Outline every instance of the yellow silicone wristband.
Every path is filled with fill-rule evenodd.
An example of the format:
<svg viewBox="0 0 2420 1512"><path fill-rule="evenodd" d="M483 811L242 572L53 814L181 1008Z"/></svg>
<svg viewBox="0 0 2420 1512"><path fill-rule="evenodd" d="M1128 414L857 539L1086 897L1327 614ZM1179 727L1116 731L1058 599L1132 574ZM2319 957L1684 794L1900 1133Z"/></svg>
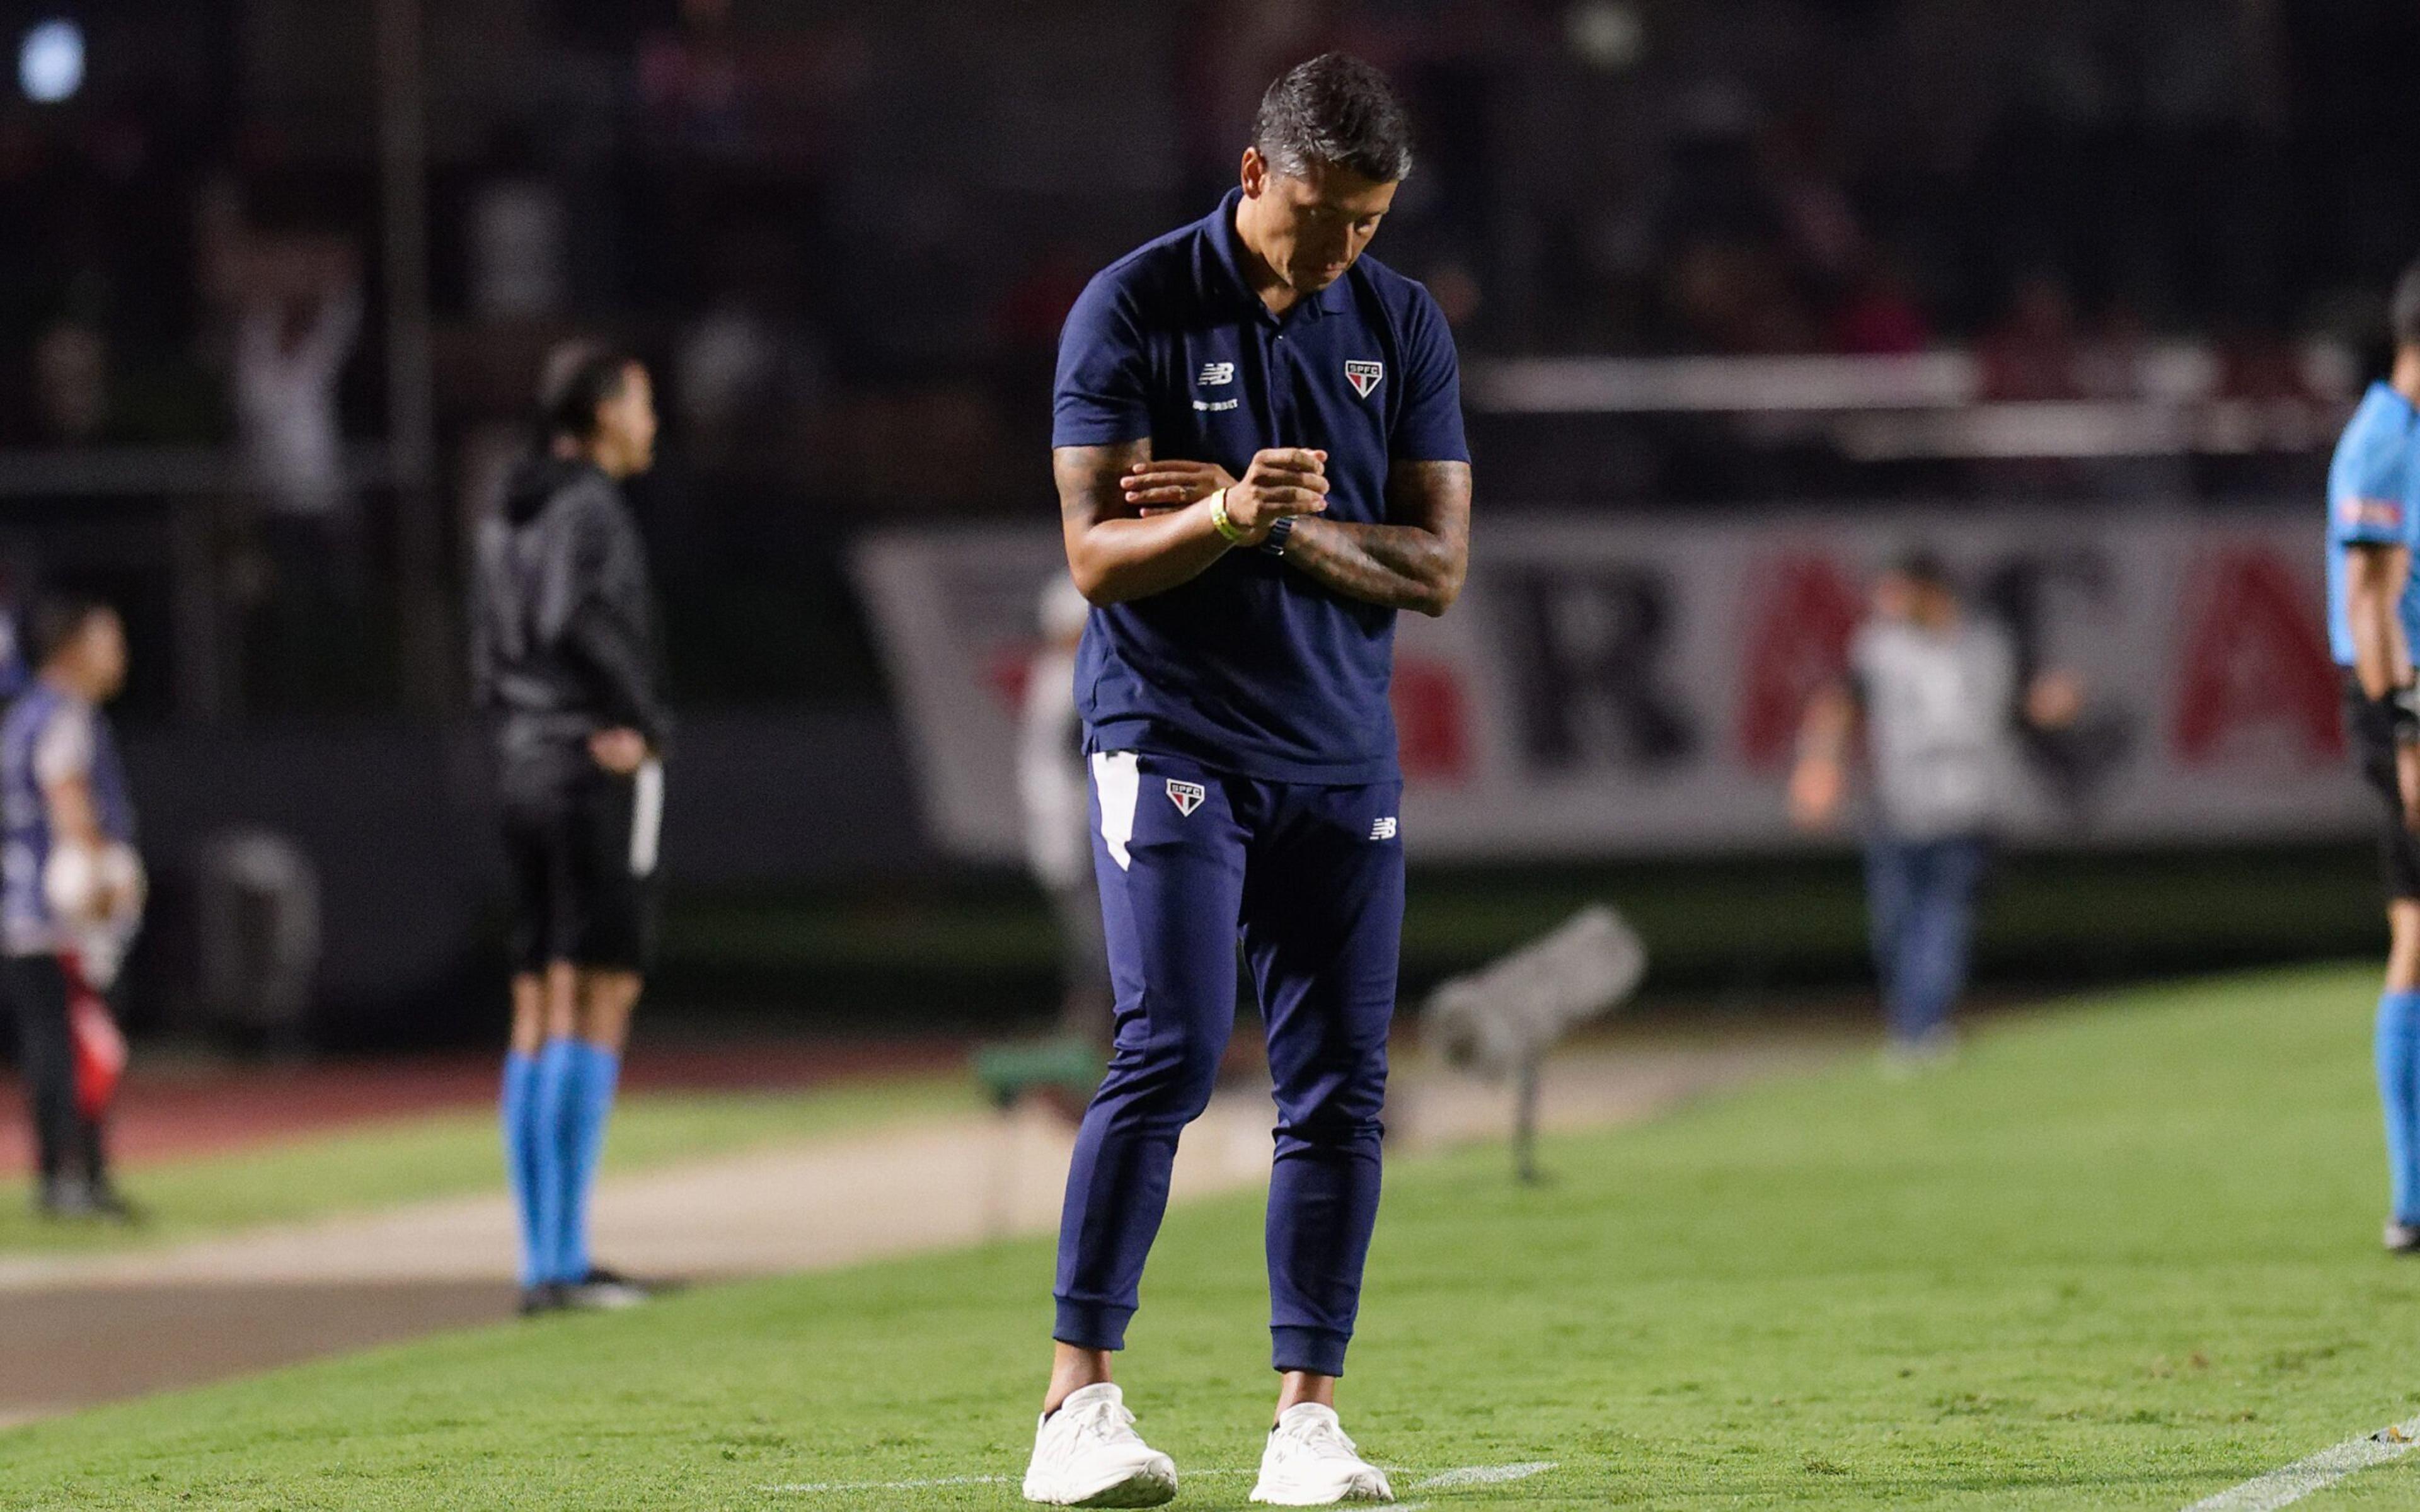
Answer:
<svg viewBox="0 0 2420 1512"><path fill-rule="evenodd" d="M1226 489L1220 489L1211 499L1211 517L1215 530L1229 544L1238 546L1249 544L1247 534L1235 526L1226 509Z"/></svg>

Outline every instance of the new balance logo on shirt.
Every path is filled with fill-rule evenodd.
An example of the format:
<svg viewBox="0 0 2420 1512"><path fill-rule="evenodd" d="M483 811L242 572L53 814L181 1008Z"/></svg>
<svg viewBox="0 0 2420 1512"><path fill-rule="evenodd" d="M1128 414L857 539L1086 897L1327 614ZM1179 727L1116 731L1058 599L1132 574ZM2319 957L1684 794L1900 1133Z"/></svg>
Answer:
<svg viewBox="0 0 2420 1512"><path fill-rule="evenodd" d="M1394 816L1386 816L1378 819L1374 822L1370 838L1373 841L1390 841L1397 837L1398 829L1398 819Z"/></svg>
<svg viewBox="0 0 2420 1512"><path fill-rule="evenodd" d="M1228 386L1233 382L1236 365L1231 362L1209 362L1202 365L1196 382L1205 388ZM1196 411L1223 412L1240 409L1240 399L1233 397L1214 401L1196 397L1191 402Z"/></svg>

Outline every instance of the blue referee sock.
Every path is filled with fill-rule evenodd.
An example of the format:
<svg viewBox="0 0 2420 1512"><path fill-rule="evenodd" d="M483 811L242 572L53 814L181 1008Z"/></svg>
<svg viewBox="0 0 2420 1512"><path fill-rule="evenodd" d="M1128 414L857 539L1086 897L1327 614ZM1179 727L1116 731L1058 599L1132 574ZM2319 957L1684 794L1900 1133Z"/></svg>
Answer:
<svg viewBox="0 0 2420 1512"><path fill-rule="evenodd" d="M558 1234L554 1273L559 1279L575 1282L585 1277L592 1266L588 1239L589 1202L617 1088L620 1057L610 1049L583 1041L569 1042L576 1071L564 1130L566 1148L562 1223Z"/></svg>
<svg viewBox="0 0 2420 1512"><path fill-rule="evenodd" d="M504 1162L518 1214L520 1243L520 1284L525 1288L539 1284L545 1277L547 1249L540 1242L539 1196L542 1187L539 1171L539 1151L547 1141L540 1137L537 1057L513 1050L505 1057L500 1102L500 1114Z"/></svg>
<svg viewBox="0 0 2420 1512"><path fill-rule="evenodd" d="M533 1231L536 1277L541 1283L575 1280L561 1270L568 1195L571 1188L573 1108L577 1100L579 1070L577 1041L559 1039L547 1041L536 1059L534 1099L535 1157L533 1164L536 1188Z"/></svg>
<svg viewBox="0 0 2420 1512"><path fill-rule="evenodd" d="M2398 1223L2420 1224L2420 992L2389 992L2381 995L2377 1021L2375 1045L2377 1072L2384 1119L2394 1215Z"/></svg>

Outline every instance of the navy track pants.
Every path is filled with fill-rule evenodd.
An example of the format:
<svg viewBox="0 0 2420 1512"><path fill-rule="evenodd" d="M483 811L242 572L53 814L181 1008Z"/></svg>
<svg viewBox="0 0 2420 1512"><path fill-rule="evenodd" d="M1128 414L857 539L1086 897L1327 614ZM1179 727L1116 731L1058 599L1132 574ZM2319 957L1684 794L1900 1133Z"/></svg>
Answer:
<svg viewBox="0 0 2420 1512"><path fill-rule="evenodd" d="M1253 780L1158 753L1105 752L1092 756L1094 841L1116 1007L1114 1043L1107 1075L1085 1113L1070 1169L1059 1245L1055 1338L1082 1348L1123 1349L1147 1255L1162 1220L1179 1133L1206 1107L1233 1023L1239 935L1264 1019L1278 1119L1265 1227L1275 1368L1342 1374L1379 1198L1387 1040L1396 991L1404 899L1404 859L1397 825L1401 781L1339 786Z"/></svg>

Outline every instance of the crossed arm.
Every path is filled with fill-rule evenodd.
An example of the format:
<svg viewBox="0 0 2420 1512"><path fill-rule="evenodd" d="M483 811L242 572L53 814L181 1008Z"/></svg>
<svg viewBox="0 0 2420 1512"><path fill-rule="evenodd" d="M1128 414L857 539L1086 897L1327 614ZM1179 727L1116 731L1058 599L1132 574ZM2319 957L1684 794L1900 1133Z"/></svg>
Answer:
<svg viewBox="0 0 2420 1512"><path fill-rule="evenodd" d="M1240 482L1213 463L1152 459L1148 440L1117 446L1060 448L1053 454L1070 566L1079 589L1096 603L1112 603L1167 590L1198 576L1234 544L1257 545L1279 517L1295 517L1284 560L1341 594L1386 607L1442 615L1459 594L1466 569L1472 474L1466 462L1398 462L1388 476L1386 524L1351 524L1316 517L1326 503L1325 454L1283 449L1262 452ZM1220 535L1211 517L1211 499L1222 491L1239 544Z"/></svg>
<svg viewBox="0 0 2420 1512"><path fill-rule="evenodd" d="M1228 544L1216 531L1206 501L1211 490L1179 507L1145 508L1130 498L1123 481L1138 468L1151 464L1151 445L1147 440L1117 444L1059 447L1053 451L1053 469L1063 508L1063 537L1073 579L1087 600L1105 606L1167 591L1198 576L1228 550Z"/></svg>
<svg viewBox="0 0 2420 1512"><path fill-rule="evenodd" d="M1441 616L1459 595L1466 570L1472 483L1469 464L1461 462L1396 463L1387 479L1388 523L1357 524L1324 519L1300 520L1286 543L1285 560L1337 592L1373 604Z"/></svg>

